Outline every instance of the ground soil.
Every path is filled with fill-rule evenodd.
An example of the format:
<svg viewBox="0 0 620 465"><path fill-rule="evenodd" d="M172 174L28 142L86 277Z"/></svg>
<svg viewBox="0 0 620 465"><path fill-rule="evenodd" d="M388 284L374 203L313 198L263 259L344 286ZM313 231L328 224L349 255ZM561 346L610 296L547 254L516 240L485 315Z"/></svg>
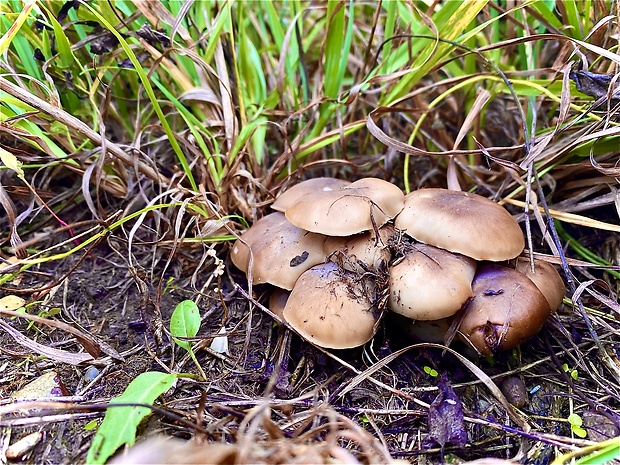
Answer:
<svg viewBox="0 0 620 465"><path fill-rule="evenodd" d="M468 416L508 427L504 429L467 422L468 445L463 449L447 443L445 452L466 460L487 456L512 457L524 446L529 452L523 463L547 464L555 448L535 433L572 437L567 419L571 409L590 412L600 409L617 424L618 399L614 382L605 387L596 372L608 377L578 311L564 305L551 319L539 335L513 352L498 354L493 360L479 359L457 343L453 348L466 354L499 384L509 373L522 382L526 401L522 408L535 428L533 435L520 435L504 409L471 371L452 355L430 347L409 350L372 375L392 390L364 381L350 388L355 373L347 365L362 371L411 342L402 332L402 323L390 316L384 320L373 342L355 350L333 351L339 360L299 339L246 299L234 286L248 287L244 276L228 262L228 243L215 248L227 266L222 279L212 278L214 263L209 259L198 269L203 246L181 245L170 258L171 250L142 244L133 247L134 261L128 264L126 243L113 236L84 255L74 254L62 260L43 264L22 274L21 282L3 285L0 295L20 294L34 304L29 313L59 311L57 318L86 332L122 356L115 359L103 350L96 367L101 375L91 384L84 379L89 366L71 366L35 356L6 333L0 331L0 398L4 399L32 380L35 374L55 370L69 393L84 403L102 403L120 394L137 375L146 371L170 371L193 374L197 379L181 378L159 404L193 423L200 414L213 439L234 443L243 417L264 398L271 399L273 421L287 434L285 419L325 403L384 441L393 458L403 458L419 463L439 461L441 448L428 437L428 413L411 398L430 404L438 395L437 381L442 377L452 385ZM60 464L82 462L95 431L87 426L94 419L100 419L104 413L86 408L61 421L37 422L34 427L4 427L15 439L33 431L43 431L44 439L24 458L24 462ZM174 307L184 299L198 300L203 321L197 340L204 342L196 354L208 380L199 380L199 372L185 352L173 343L167 330ZM39 343L70 351L84 350L69 334L39 325L28 328L28 322L13 320L9 324ZM196 432L159 411L140 427L140 438L157 432L188 439ZM223 324L228 335L229 354L214 353L208 346ZM604 320L593 321L602 341L615 355L618 348L614 333L605 330ZM253 286L255 300L265 303L270 290L267 286ZM617 244L609 246L609 237L600 245L617 254ZM601 307L596 300L584 294L584 304ZM589 370L576 367L582 357ZM572 368L577 368L577 378L569 376Z"/></svg>

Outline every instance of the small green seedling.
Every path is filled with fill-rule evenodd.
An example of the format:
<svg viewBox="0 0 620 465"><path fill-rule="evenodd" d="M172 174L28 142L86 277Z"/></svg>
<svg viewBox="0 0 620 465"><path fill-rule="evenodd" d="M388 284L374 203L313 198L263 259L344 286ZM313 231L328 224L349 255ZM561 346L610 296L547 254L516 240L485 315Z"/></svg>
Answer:
<svg viewBox="0 0 620 465"><path fill-rule="evenodd" d="M99 423L97 420L93 420L84 425L84 430L87 431L91 431L97 429Z"/></svg>
<svg viewBox="0 0 620 465"><path fill-rule="evenodd" d="M176 279L172 276L166 280L166 281L162 294L166 294L165 293L172 288L176 288L177 287L173 284L175 280Z"/></svg>
<svg viewBox="0 0 620 465"><path fill-rule="evenodd" d="M178 339L179 337L188 338L195 337L200 327L201 322L201 318L199 310L196 304L190 300L185 300L177 305L171 317L170 324L170 331L176 344L186 350L196 365L203 379L206 380L206 376L199 363L194 353L190 341Z"/></svg>
<svg viewBox="0 0 620 465"><path fill-rule="evenodd" d="M424 368L423 368L425 373L433 377L437 377L438 376L438 372L434 369L428 366L424 366Z"/></svg>
<svg viewBox="0 0 620 465"><path fill-rule="evenodd" d="M572 433L581 438L585 438L587 436L587 432L582 426L583 422L581 417L577 413L573 413L568 416L568 421L570 424Z"/></svg>
<svg viewBox="0 0 620 465"><path fill-rule="evenodd" d="M576 369L572 369L572 371L566 363L562 365L563 372L569 373L569 374L573 380L577 381L578 379L578 372Z"/></svg>

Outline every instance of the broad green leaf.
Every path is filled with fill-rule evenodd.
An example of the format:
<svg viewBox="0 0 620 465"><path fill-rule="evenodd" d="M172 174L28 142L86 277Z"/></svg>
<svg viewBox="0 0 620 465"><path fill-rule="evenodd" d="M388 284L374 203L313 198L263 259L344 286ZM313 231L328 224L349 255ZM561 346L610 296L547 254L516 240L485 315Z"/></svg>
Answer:
<svg viewBox="0 0 620 465"><path fill-rule="evenodd" d="M195 337L200 327L201 319L198 307L192 300L185 300L177 305L171 317L170 326L171 335L175 336L174 341L181 347L189 351L191 348L191 342L177 339L177 337Z"/></svg>
<svg viewBox="0 0 620 465"><path fill-rule="evenodd" d="M575 465L596 465L606 463L611 463L614 459L618 459L620 456L620 437L616 437L602 443L598 444L599 448L597 451L575 462Z"/></svg>
<svg viewBox="0 0 620 465"><path fill-rule="evenodd" d="M103 464L117 449L125 444L132 446L135 441L137 428L141 421L152 412L148 407L114 407L113 404L152 404L162 394L170 389L177 375L155 372L147 372L141 374L130 383L122 395L111 400L110 404L103 421L95 436L89 449L86 462L90 464Z"/></svg>

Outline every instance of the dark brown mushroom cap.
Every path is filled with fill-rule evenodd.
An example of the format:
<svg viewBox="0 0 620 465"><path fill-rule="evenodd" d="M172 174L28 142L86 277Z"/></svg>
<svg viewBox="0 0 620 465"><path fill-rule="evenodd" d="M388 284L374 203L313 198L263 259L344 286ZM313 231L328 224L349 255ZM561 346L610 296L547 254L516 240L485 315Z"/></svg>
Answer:
<svg viewBox="0 0 620 465"><path fill-rule="evenodd" d="M351 184L350 181L329 177L320 177L303 181L294 185L284 192L279 195L271 206L273 210L284 212L293 204L305 196L320 192L332 191Z"/></svg>
<svg viewBox="0 0 620 465"><path fill-rule="evenodd" d="M516 270L522 273L534 282L534 283L546 298L552 311L558 309L562 302L566 291L564 283L554 266L542 260L534 259L534 272L532 272L529 259L523 257L519 257L516 262Z"/></svg>
<svg viewBox="0 0 620 465"><path fill-rule="evenodd" d="M465 341L469 341L482 355L489 356L498 351L511 349L536 334L547 320L551 312L549 305L544 296L532 281L516 270L493 264L485 264L479 267L472 285L474 296L467 307L459 329Z"/></svg>
<svg viewBox="0 0 620 465"><path fill-rule="evenodd" d="M342 269L331 261L311 268L300 276L288 299L283 314L284 318L301 336L315 344L325 348L342 349L360 346L369 341L375 334L378 319L371 310L370 289L364 288L358 275Z"/></svg>
<svg viewBox="0 0 620 465"><path fill-rule="evenodd" d="M402 260L390 268L389 286L390 290L388 306L392 311L416 320L436 320L450 316L456 313L472 294L471 284L476 270L476 264L473 259L424 244L415 244Z"/></svg>
<svg viewBox="0 0 620 465"><path fill-rule="evenodd" d="M305 231L291 224L282 213L276 212L262 218L244 233L240 237L233 246L231 258L236 267L248 274L251 248L253 257L252 284L269 283L288 290L292 289L299 276L309 268L325 260L323 249L324 236Z"/></svg>
<svg viewBox="0 0 620 465"><path fill-rule="evenodd" d="M519 225L505 209L496 203L482 196L466 192L429 188L412 192L406 196L404 210L395 218L395 226L419 241L479 260L501 261L511 259L519 255L525 246L524 237Z"/></svg>
<svg viewBox="0 0 620 465"><path fill-rule="evenodd" d="M388 182L375 178L364 178L332 191L323 191L302 197L287 209L285 213L288 220L293 224L303 229L329 236L348 236L373 229L381 226L394 217L401 211L404 203L404 195L398 187Z"/></svg>

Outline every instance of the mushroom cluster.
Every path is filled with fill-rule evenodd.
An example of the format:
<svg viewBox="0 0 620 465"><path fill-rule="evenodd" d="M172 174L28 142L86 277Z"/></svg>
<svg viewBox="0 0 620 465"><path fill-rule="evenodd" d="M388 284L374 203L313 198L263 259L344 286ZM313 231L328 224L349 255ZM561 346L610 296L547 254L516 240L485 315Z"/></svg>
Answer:
<svg viewBox="0 0 620 465"><path fill-rule="evenodd" d="M277 212L265 216L244 233L233 246L231 257L234 264L246 274L253 284L268 283L291 292L287 297L278 291L278 314L304 338L322 347L340 349L361 346L374 336L386 308L419 323L429 322L433 328L455 327L460 338L485 356L514 347L538 332L552 311L558 308L564 295L564 284L553 266L536 260L533 270L529 260L519 257L525 246L523 234L518 224L502 206L480 195L444 189L421 189L405 196L397 186L377 178L366 178L353 182L330 178L316 178L297 184L280 195L271 207Z"/></svg>

